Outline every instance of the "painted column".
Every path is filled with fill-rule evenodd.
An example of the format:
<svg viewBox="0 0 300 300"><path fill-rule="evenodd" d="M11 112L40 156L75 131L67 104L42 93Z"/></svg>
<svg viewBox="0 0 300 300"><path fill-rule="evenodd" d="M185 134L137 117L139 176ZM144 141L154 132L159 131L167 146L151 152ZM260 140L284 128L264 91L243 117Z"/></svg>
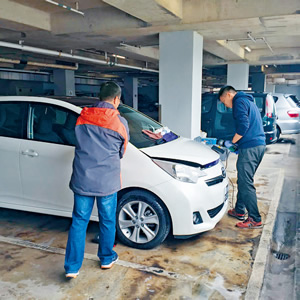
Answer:
<svg viewBox="0 0 300 300"><path fill-rule="evenodd" d="M232 85L235 89L240 90L246 90L248 89L249 77L249 64L243 63L239 64L228 64L227 69L227 85Z"/></svg>
<svg viewBox="0 0 300 300"><path fill-rule="evenodd" d="M160 33L159 42L160 46L159 79L159 102L161 106L161 111L162 123L176 133L184 137L193 138L199 136L201 124L201 101L202 79L203 38L201 35L194 31L182 31L178 32L166 32Z"/></svg>
<svg viewBox="0 0 300 300"><path fill-rule="evenodd" d="M53 72L54 89L54 93L55 95L66 96L75 96L75 77L74 72L75 71L71 70L54 69Z"/></svg>

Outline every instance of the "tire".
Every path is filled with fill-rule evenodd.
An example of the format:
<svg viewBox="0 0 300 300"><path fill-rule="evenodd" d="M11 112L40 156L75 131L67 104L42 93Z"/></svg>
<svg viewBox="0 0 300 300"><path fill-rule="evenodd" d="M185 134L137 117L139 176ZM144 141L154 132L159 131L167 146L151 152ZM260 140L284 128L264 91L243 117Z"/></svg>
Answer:
<svg viewBox="0 0 300 300"><path fill-rule="evenodd" d="M281 132L279 127L277 125L276 129L277 129L276 131L277 143L279 140Z"/></svg>
<svg viewBox="0 0 300 300"><path fill-rule="evenodd" d="M150 249L155 247L162 243L170 232L171 225L169 215L165 208L160 204L158 198L146 191L137 190L126 193L122 196L118 203L116 218L116 229L119 240L124 244L131 247L139 249Z"/></svg>

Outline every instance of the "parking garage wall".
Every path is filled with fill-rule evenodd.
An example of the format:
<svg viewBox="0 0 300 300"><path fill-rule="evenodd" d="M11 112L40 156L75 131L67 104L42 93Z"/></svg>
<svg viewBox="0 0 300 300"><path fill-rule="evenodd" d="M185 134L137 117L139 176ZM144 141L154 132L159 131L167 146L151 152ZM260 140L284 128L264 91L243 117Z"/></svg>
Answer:
<svg viewBox="0 0 300 300"><path fill-rule="evenodd" d="M43 82L31 81L6 80L0 80L0 95L4 96L17 95L26 95L30 96L39 95L45 95Z"/></svg>
<svg viewBox="0 0 300 300"><path fill-rule="evenodd" d="M296 95L299 99L300 97L300 86L296 86L282 85L276 85L275 90L276 93L293 94Z"/></svg>

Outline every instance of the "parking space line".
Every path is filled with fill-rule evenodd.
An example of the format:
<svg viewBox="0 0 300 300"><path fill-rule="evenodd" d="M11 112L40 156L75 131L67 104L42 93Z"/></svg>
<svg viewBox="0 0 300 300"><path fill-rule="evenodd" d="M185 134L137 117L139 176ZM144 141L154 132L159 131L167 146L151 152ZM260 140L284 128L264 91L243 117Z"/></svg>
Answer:
<svg viewBox="0 0 300 300"><path fill-rule="evenodd" d="M130 262L122 260L118 260L115 264L128 268L130 268L149 273L155 274L155 275L183 281L189 281L193 282L197 281L200 277L194 277L190 275L177 273L176 272L168 271L164 269L155 267L151 267L144 265ZM38 250L52 253L56 254L65 255L65 249L53 247L24 240L12 237L6 237L0 235L0 242ZM95 255L87 253L85 253L83 258L99 262L99 258Z"/></svg>

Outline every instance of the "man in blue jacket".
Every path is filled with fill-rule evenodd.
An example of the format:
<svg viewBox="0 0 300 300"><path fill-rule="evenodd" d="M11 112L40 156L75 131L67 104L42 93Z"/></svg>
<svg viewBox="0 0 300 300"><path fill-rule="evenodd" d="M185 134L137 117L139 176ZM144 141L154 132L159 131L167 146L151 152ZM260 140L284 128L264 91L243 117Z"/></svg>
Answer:
<svg viewBox="0 0 300 300"><path fill-rule="evenodd" d="M94 107L84 107L77 121L75 129L76 140L75 157L73 163L73 171L70 183L70 187L74 194L74 203L72 219L72 224L70 228L66 250L65 261L65 265L66 277L72 278L76 278L83 262L85 246L86 230L94 204L95 197L97 202L99 221L99 241L98 256L100 260L102 269L110 269L118 259L118 255L113 249L115 234L115 229L117 198L117 193L121 187L120 160L124 155L129 138L129 133L127 121L120 115L117 109L120 103L121 91L120 86L113 82L108 82L101 85L100 92L100 102Z"/></svg>
<svg viewBox="0 0 300 300"><path fill-rule="evenodd" d="M228 215L244 221L236 224L237 227L253 229L262 227L261 218L257 204L256 190L254 186L253 179L256 171L261 162L264 155L266 145L265 138L261 116L252 96L243 92L238 92L231 86L224 86L219 92L219 99L227 107L232 109L233 117L235 121L235 126L236 132L232 140L232 144L237 144L238 148L237 173L238 194L235 208L228 211ZM244 220L246 215L245 208L248 213L248 218Z"/></svg>

